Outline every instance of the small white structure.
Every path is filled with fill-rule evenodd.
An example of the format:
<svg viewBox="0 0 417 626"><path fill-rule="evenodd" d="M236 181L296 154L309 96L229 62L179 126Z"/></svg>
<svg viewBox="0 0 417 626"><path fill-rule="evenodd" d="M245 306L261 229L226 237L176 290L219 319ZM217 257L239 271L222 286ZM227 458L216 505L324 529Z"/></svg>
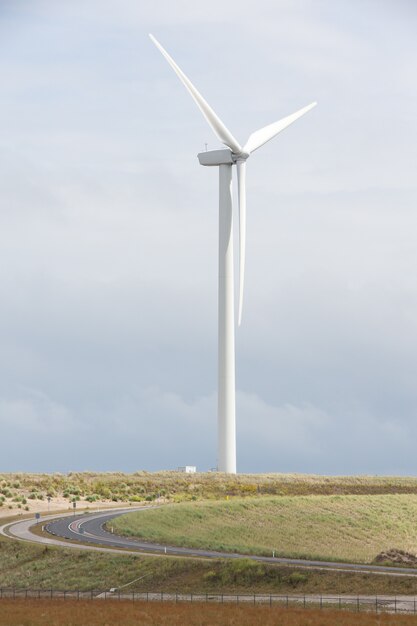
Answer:
<svg viewBox="0 0 417 626"><path fill-rule="evenodd" d="M246 227L246 162L251 154L313 108L317 104L314 102L276 122L262 128L251 134L243 146L239 143L167 52L154 37L150 35L152 41L160 51L188 91L217 137L227 147L219 150L208 151L198 154L200 165L219 167L219 261L218 328L218 471L236 474L235 371L235 324L234 299L233 236L232 186L232 167L236 165L238 188L239 231L239 289L237 322L240 327L242 315L245 257Z"/></svg>
<svg viewBox="0 0 417 626"><path fill-rule="evenodd" d="M178 471L180 472L189 473L196 473L197 468L195 467L197 466L184 466L182 467L178 467Z"/></svg>

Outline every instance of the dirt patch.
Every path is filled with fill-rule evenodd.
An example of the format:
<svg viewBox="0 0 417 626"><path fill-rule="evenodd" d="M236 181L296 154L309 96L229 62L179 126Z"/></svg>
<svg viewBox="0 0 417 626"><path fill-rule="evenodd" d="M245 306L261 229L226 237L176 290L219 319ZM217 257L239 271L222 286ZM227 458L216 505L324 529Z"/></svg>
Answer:
<svg viewBox="0 0 417 626"><path fill-rule="evenodd" d="M383 563L392 563L397 565L413 567L417 567L417 556L408 552L398 549L389 549L391 550L380 552L374 560L374 563L380 564Z"/></svg>

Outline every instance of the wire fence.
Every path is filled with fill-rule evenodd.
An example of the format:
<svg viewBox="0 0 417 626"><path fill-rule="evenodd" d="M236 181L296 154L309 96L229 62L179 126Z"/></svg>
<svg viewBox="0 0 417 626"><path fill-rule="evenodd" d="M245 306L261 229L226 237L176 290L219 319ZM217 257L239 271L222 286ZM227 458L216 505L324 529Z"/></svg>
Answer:
<svg viewBox="0 0 417 626"><path fill-rule="evenodd" d="M47 599L78 600L110 600L152 602L222 603L247 604L275 607L287 607L331 609L341 609L359 612L380 612L417 614L417 602L416 597L366 596L339 596L311 594L307 595L246 594L230 594L196 593L190 594L167 592L128 592L115 589L111 590L81 590L31 589L0 588L0 599Z"/></svg>

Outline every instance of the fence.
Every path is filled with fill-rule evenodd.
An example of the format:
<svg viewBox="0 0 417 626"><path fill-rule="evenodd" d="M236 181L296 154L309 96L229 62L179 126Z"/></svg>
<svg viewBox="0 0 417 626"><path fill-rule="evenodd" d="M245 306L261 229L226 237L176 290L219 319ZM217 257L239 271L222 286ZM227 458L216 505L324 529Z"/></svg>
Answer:
<svg viewBox="0 0 417 626"><path fill-rule="evenodd" d="M128 601L156 602L189 602L251 604L255 605L305 608L307 607L325 609L334 608L357 611L363 611L417 614L417 606L416 597L366 596L349 596L311 595L224 594L199 593L191 594L164 592L122 592L118 590L107 591L97 590L84 591L80 590L40 590L26 589L0 588L0 600L4 598L21 599L103 600L112 599Z"/></svg>

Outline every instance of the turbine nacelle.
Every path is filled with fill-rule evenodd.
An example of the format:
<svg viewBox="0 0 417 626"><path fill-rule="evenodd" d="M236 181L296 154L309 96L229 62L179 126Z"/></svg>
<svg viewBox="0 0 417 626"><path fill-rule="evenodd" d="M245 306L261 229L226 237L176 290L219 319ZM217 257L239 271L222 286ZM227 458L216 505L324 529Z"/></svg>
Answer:
<svg viewBox="0 0 417 626"><path fill-rule="evenodd" d="M231 164L235 163L234 159L234 155L230 149L217 149L203 152L198 154L197 156L201 165L206 166L219 166L225 164Z"/></svg>
<svg viewBox="0 0 417 626"><path fill-rule="evenodd" d="M197 156L201 165L206 166L219 166L223 164L237 164L238 162L245 161L250 155L246 153L235 154L231 150L226 148L227 149L221 149L206 151L198 154Z"/></svg>

